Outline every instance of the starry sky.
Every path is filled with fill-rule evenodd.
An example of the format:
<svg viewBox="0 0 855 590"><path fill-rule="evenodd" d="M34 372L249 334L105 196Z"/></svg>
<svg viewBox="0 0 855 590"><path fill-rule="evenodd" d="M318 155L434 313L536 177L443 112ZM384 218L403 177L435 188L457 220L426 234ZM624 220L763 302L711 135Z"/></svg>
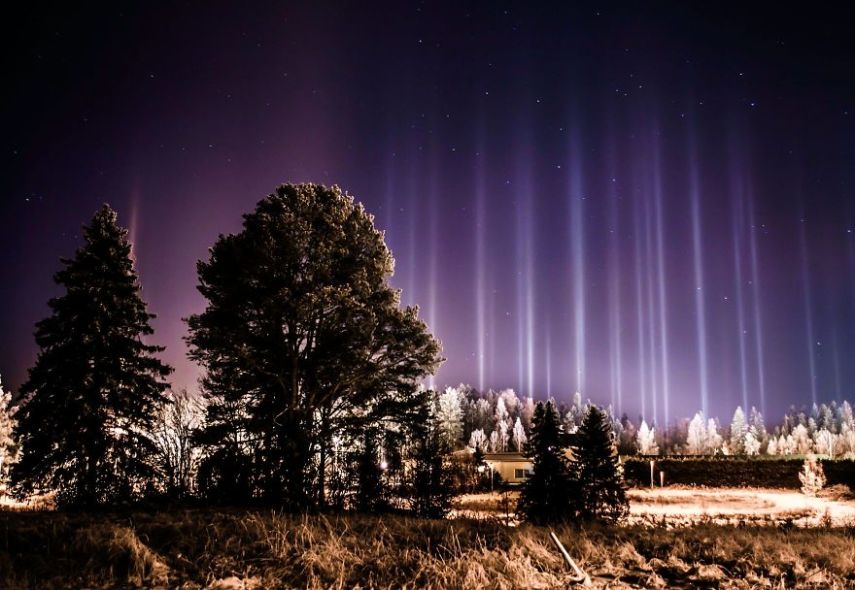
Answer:
<svg viewBox="0 0 855 590"><path fill-rule="evenodd" d="M448 358L431 385L464 383L568 400L573 393L661 423L701 410L726 417L736 405L757 406L775 420L788 406L855 397L855 82L855 43L847 18L832 7L791 9L779 3L735 3L336 2L114 2L108 7L41 3L4 16L0 181L0 372L5 387L18 388L36 356L32 325L47 314L46 299L58 293L51 276L80 243L80 227L104 201L113 205L130 231L145 298L156 317L154 342L165 345L175 387L197 388L198 369L186 358L184 317L202 309L194 267L220 233L237 231L243 214L282 181L338 184L365 204L385 233L397 261L394 281L405 303L417 303Z"/></svg>

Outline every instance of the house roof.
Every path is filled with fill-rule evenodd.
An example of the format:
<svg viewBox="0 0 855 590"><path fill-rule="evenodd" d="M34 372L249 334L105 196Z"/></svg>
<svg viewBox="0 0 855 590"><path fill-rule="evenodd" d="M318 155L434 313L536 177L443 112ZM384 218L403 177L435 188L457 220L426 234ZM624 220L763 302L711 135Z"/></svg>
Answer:
<svg viewBox="0 0 855 590"><path fill-rule="evenodd" d="M519 452L498 452L494 453L485 453L483 457L485 461L524 462L529 462L532 460Z"/></svg>

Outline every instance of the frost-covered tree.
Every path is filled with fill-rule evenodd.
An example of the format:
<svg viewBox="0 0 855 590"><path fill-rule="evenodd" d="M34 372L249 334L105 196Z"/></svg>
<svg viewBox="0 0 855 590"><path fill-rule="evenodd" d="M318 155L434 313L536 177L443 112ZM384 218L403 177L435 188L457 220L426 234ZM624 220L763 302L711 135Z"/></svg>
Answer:
<svg viewBox="0 0 855 590"><path fill-rule="evenodd" d="M36 325L35 335L40 353L20 393L25 401L18 413L18 435L23 454L12 470L13 485L21 496L41 491L56 490L58 505L92 506L110 504L136 495L152 479L154 446L149 436L156 411L164 401L165 379L172 370L154 356L164 349L146 342L153 332L135 268L126 230L118 225L116 212L105 204L83 230L83 244L72 259L62 260L63 267L54 277L63 292L48 302L52 314Z"/></svg>
<svg viewBox="0 0 855 590"><path fill-rule="evenodd" d="M813 450L813 443L808 428L802 424L798 424L793 428L792 437L793 440L791 448L791 453L801 455L805 455L810 454Z"/></svg>
<svg viewBox="0 0 855 590"><path fill-rule="evenodd" d="M203 399L191 395L185 390L177 392L168 392L166 396L168 403L159 408L150 434L156 448L156 465L159 469L160 478L164 481L164 491L170 498L182 498L188 496L193 490L200 454L200 450L195 440L195 431L203 425L205 411Z"/></svg>
<svg viewBox="0 0 855 590"><path fill-rule="evenodd" d="M766 454L774 456L778 454L778 447L777 440L773 435L769 440L766 450Z"/></svg>
<svg viewBox="0 0 855 590"><path fill-rule="evenodd" d="M633 454L638 451L637 442L638 433L636 427L625 413L620 419L621 429L618 438L618 446L620 454L625 455Z"/></svg>
<svg viewBox="0 0 855 590"><path fill-rule="evenodd" d="M532 397L528 395L522 405L520 412L520 416L523 426L527 431L530 430L535 407L535 403Z"/></svg>
<svg viewBox="0 0 855 590"><path fill-rule="evenodd" d="M835 450L836 436L831 432L825 428L822 428L815 432L813 437L814 441L814 450L817 454L833 456Z"/></svg>
<svg viewBox="0 0 855 590"><path fill-rule="evenodd" d="M729 450L731 454L743 454L745 450L744 445L745 436L747 429L745 417L742 407L737 407L733 415L730 428Z"/></svg>
<svg viewBox="0 0 855 590"><path fill-rule="evenodd" d="M767 444L769 437L763 416L754 406L751 409L749 420L749 429L760 444L762 451L763 446Z"/></svg>
<svg viewBox="0 0 855 590"><path fill-rule="evenodd" d="M707 422L707 428L706 447L705 454L715 454L722 449L724 443L723 438L719 432L718 424L715 419L709 418Z"/></svg>
<svg viewBox="0 0 855 590"><path fill-rule="evenodd" d="M855 428L852 427L844 422L841 427L840 440L840 454L847 457L850 457L855 454Z"/></svg>
<svg viewBox="0 0 855 590"><path fill-rule="evenodd" d="M499 438L499 432L494 430L490 436L490 450L495 453L502 451L501 444Z"/></svg>
<svg viewBox="0 0 855 590"><path fill-rule="evenodd" d="M459 392L456 388L448 387L438 397L438 405L436 417L437 425L442 443L449 448L455 448L463 437L463 411L461 405L461 397Z"/></svg>
<svg viewBox="0 0 855 590"><path fill-rule="evenodd" d="M811 456L804 461L802 470L799 474L799 478L801 483L801 490L805 495L814 496L826 485L826 479L822 465L815 457Z"/></svg>
<svg viewBox="0 0 855 590"><path fill-rule="evenodd" d="M479 428L473 431L470 436L469 443L469 447L474 451L479 449L483 451L487 448L488 440L485 434L484 430Z"/></svg>
<svg viewBox="0 0 855 590"><path fill-rule="evenodd" d="M509 416L509 412L508 412L504 397L500 396L497 398L495 407L494 418L498 427L498 423L507 420Z"/></svg>
<svg viewBox="0 0 855 590"><path fill-rule="evenodd" d="M637 450L640 455L659 455L659 449L655 439L655 428L648 427L646 421L642 420L641 424L638 430L637 437Z"/></svg>
<svg viewBox="0 0 855 590"><path fill-rule="evenodd" d="M11 404L11 392L4 391L1 380L0 382L0 489L5 488L6 479L9 469L17 458L18 452L18 446L15 441L14 430L16 426L15 411Z"/></svg>
<svg viewBox="0 0 855 590"><path fill-rule="evenodd" d="M498 422L497 430L499 437L500 450L503 452L507 450L508 445L510 437L509 433L510 429L509 423L506 419L502 421Z"/></svg>
<svg viewBox="0 0 855 590"><path fill-rule="evenodd" d="M523 449L527 441L527 437L523 426L520 417L517 417L514 426L512 433L514 442L516 446L517 452L522 452Z"/></svg>
<svg viewBox="0 0 855 590"><path fill-rule="evenodd" d="M759 454L761 445L760 441L755 437L753 430L746 431L745 437L743 441L743 445L744 453L749 456L754 456Z"/></svg>
<svg viewBox="0 0 855 590"><path fill-rule="evenodd" d="M707 449L707 427L703 412L697 412L690 422L688 426L686 448L686 453L692 455L700 455L706 453Z"/></svg>

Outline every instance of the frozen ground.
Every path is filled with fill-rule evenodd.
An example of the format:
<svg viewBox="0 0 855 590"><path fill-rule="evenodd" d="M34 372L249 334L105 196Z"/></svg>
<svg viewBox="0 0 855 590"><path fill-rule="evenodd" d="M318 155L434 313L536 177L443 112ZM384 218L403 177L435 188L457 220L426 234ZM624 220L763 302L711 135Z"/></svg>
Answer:
<svg viewBox="0 0 855 590"><path fill-rule="evenodd" d="M754 488L701 488L668 487L649 490L639 489L630 490L630 520L639 523L664 521L668 524L689 524L701 521L714 522L720 524L737 524L741 522L760 524L781 524L791 518L795 525L804 526L827 524L838 526L855 524L855 499L844 489L825 490L817 497L806 496L798 491L789 490Z"/></svg>
<svg viewBox="0 0 855 590"><path fill-rule="evenodd" d="M633 489L629 491L631 524L663 524L676 526L700 523L731 524L759 524L780 525L789 521L798 526L832 525L836 526L855 525L855 497L844 489L823 490L819 497L809 497L797 491L759 488L692 488L675 486L655 489ZM457 517L511 519L518 492L503 493L467 494L460 497L453 515Z"/></svg>

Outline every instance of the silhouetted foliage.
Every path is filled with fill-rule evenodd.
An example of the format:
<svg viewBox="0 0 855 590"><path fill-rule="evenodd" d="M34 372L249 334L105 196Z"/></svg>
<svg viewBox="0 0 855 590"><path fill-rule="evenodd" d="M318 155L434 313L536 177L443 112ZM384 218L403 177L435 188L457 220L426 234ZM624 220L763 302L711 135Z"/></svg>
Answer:
<svg viewBox="0 0 855 590"><path fill-rule="evenodd" d="M357 487L355 501L355 507L359 510L365 512L376 512L384 510L387 506L386 497L382 480L384 470L387 466L380 457L375 432L371 429L367 429L363 438L363 445L358 457L357 468Z"/></svg>
<svg viewBox="0 0 855 590"><path fill-rule="evenodd" d="M198 263L199 289L208 302L205 311L189 318L191 356L206 369L203 384L209 403L205 428L199 439L206 445L209 460L227 447L232 457L248 457L252 475L249 482L253 495L295 510L326 503L326 483L332 440L336 435L358 436L367 425L409 421L418 408L417 382L440 364L439 347L413 307L399 308L399 293L387 284L395 263L370 215L338 188L306 184L280 186L245 217L240 233L220 237L211 249L209 259Z"/></svg>
<svg viewBox="0 0 855 590"><path fill-rule="evenodd" d="M578 514L582 519L595 520L617 521L627 513L628 507L624 483L612 430L608 416L603 410L591 405L576 434L571 440L572 457L571 462L571 472L575 481L576 493L575 503Z"/></svg>
<svg viewBox="0 0 855 590"><path fill-rule="evenodd" d="M153 333L149 322L154 316L146 311L125 230L118 225L116 213L106 204L83 230L84 244L71 260L62 260L64 268L55 275L55 281L65 293L49 301L51 315L37 324L35 336L40 349L37 360L20 392L26 401L18 415L18 431L23 450L21 460L13 468L13 481L20 495L55 489L59 506L91 506L108 504L135 496L153 476L151 461L156 449L146 433L151 429L153 416L164 400L165 378L172 370L152 355L164 349L144 343L143 338Z"/></svg>
<svg viewBox="0 0 855 590"><path fill-rule="evenodd" d="M415 435L412 478L413 486L411 504L414 515L429 518L442 518L446 516L451 507L451 501L455 491L449 458L450 447L445 439L432 409L425 412L427 415L422 429Z"/></svg>
<svg viewBox="0 0 855 590"><path fill-rule="evenodd" d="M517 511L528 520L541 524L565 521L574 516L574 500L576 491L570 476L569 464L564 452L562 442L563 436L561 423L553 402L537 403L532 420L532 427L526 454L532 461L533 472L523 485Z"/></svg>

